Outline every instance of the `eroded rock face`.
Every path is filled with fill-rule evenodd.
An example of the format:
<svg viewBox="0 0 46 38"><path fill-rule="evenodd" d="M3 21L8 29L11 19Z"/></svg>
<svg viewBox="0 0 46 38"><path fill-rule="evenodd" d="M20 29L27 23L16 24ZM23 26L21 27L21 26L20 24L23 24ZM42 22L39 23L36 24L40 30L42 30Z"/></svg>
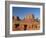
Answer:
<svg viewBox="0 0 46 38"><path fill-rule="evenodd" d="M14 28L11 30L15 31L19 31L30 30L39 30L40 28L40 26L39 21L38 23L35 19L34 21L34 16L32 14L27 16L23 19L25 20L21 20L18 16L16 17L17 16L13 16L13 20L15 21L12 22L13 26L12 28Z"/></svg>

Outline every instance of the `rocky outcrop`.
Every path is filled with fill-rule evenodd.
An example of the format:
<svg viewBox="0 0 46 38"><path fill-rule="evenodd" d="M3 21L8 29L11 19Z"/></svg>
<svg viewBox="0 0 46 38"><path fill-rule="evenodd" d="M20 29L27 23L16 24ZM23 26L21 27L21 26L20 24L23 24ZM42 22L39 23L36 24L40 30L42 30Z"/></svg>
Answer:
<svg viewBox="0 0 46 38"><path fill-rule="evenodd" d="M13 31L19 31L30 30L39 30L40 29L40 25L38 21L33 18L35 18L33 14L32 14L25 16L23 20L22 20L17 16L13 16L13 20L15 20L11 23L13 23Z"/></svg>

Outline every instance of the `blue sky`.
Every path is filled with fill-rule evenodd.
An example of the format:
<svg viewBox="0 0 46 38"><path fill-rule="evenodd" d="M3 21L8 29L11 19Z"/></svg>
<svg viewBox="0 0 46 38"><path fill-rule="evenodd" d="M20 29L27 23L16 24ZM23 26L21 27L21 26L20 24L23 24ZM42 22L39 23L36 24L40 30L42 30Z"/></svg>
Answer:
<svg viewBox="0 0 46 38"><path fill-rule="evenodd" d="M31 13L35 15L37 17L35 18L40 18L40 8L34 8L22 7L12 7L12 12L13 16L19 16L21 20L22 19L24 18L26 14L30 14Z"/></svg>

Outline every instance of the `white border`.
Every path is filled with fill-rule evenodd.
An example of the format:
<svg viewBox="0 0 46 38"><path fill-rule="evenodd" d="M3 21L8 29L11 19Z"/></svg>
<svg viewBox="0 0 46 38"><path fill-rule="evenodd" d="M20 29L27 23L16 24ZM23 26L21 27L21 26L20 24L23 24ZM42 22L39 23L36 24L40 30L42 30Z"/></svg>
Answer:
<svg viewBox="0 0 46 38"><path fill-rule="evenodd" d="M36 5L20 5L14 4L10 4L10 34L20 34L31 33L39 33L43 32L43 16L42 18L43 15L43 11L42 13L43 7L42 6ZM12 31L12 7L27 7L31 8L29 7L34 8L40 8L40 30L34 31L35 30L29 31Z"/></svg>

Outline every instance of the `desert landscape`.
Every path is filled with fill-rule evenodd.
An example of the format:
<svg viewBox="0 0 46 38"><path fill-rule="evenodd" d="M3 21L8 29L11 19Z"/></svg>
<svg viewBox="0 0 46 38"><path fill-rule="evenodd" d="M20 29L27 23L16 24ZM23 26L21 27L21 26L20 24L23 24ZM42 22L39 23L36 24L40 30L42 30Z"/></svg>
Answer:
<svg viewBox="0 0 46 38"><path fill-rule="evenodd" d="M34 17L36 16L32 14L28 14L26 15L25 15L24 19L20 19L19 16L12 16L12 31L22 31L31 30L29 31L34 30L40 30L40 20L37 18Z"/></svg>

